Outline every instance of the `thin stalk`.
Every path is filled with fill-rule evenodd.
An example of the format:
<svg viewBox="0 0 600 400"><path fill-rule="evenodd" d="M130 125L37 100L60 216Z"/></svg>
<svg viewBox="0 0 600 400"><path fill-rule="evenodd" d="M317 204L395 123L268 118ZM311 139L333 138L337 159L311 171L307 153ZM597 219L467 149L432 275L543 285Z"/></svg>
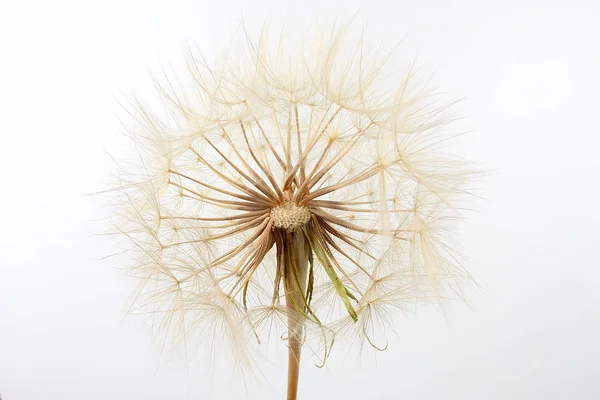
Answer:
<svg viewBox="0 0 600 400"><path fill-rule="evenodd" d="M296 400L297 396L300 367L301 348L303 339L304 321L303 315L306 307L304 295L306 291L309 259L311 249L308 241L302 232L298 231L294 233L284 232L282 258L284 265L284 278L286 302L286 306L288 313L288 373L287 400Z"/></svg>

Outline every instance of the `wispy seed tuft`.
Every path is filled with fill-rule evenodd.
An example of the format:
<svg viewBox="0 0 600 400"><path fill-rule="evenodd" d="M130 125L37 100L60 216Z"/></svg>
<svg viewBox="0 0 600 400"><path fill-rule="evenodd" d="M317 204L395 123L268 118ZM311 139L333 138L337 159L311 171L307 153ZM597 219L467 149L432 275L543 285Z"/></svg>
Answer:
<svg viewBox="0 0 600 400"><path fill-rule="evenodd" d="M287 342L290 352L288 399L296 398L301 347L306 343L323 365L339 338L350 337L352 342L382 350L386 347L381 335L393 325L393 314L417 302L432 302L460 292L460 282L470 278L458 262L451 235L458 213L457 205L471 176L460 159L446 153L445 146L456 134L451 132L452 106L427 85L414 63L396 64L395 53L371 52L362 35L353 37L348 26L314 34L310 40L270 42L268 31L210 64L191 50L188 56L189 84L166 78L156 86L163 106L162 116L134 99L126 108L137 123L132 135L139 149L139 162L121 165L116 223L120 233L130 241L131 271L140 281L131 311L149 310L162 318L158 328L175 331L175 337L188 343L192 337L203 338L213 348L225 338L235 360L251 366L255 359L250 349L278 331Z"/></svg>

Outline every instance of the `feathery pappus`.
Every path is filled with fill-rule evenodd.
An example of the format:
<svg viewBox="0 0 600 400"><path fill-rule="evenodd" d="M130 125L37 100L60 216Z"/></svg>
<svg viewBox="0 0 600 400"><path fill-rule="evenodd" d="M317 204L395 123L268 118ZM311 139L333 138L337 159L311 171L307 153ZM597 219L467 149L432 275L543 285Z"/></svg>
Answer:
<svg viewBox="0 0 600 400"><path fill-rule="evenodd" d="M236 361L253 364L252 348L272 329L281 333L289 346L288 399L296 398L301 348L305 342L315 341L314 354L324 363L335 339L348 337L381 350L379 335L393 325L393 313L417 301L434 302L448 294L459 293L459 282L471 279L458 262L452 245L452 229L459 214L457 205L472 174L460 159L444 152L445 143L457 135L450 130L454 102L445 102L413 63L395 64L396 47L387 52L366 45L362 34L352 36L349 26L315 33L310 39L294 40L283 36L274 42L266 32L210 63L190 50L188 57L189 84L165 77L157 86L163 109L156 113L135 99L126 108L137 123L131 134L139 150L139 163L121 165L116 226L130 241L131 271L141 282L134 301L134 310L147 309L160 316L161 328L172 328L181 339L196 336L210 342L226 341Z"/></svg>

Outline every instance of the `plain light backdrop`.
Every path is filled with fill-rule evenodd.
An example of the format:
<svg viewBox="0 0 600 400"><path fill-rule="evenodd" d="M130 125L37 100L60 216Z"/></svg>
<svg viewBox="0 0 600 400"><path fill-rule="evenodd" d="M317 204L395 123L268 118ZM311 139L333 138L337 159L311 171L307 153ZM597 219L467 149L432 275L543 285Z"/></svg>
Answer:
<svg viewBox="0 0 600 400"><path fill-rule="evenodd" d="M232 381L227 373L211 372L199 356L189 361L164 353L152 339L147 320L124 316L131 283L108 261L95 261L112 250L92 235L103 212L92 192L100 190L110 162L105 154L123 145L117 100L121 94L142 93L150 87L148 68L182 62L187 40L210 54L242 21L253 30L268 19L293 23L352 16L357 10L368 31L394 42L405 37L414 57L437 70L436 79L448 93L467 99L462 105L466 126L477 130L464 144L465 154L492 172L480 182L478 194L485 199L460 227L461 249L468 256L467 267L484 290L467 289L471 306L452 302L444 316L428 307L397 321L397 336L391 336L388 351L361 358L335 351L324 370L303 364L300 393L301 399L600 399L600 209L599 26L600 6L595 2L502 1L247 1L190 0L154 1L115 0L102 2L57 0L53 1L2 1L0 8L0 393L3 400L184 399L282 399L285 387L285 348L262 369L270 383Z"/></svg>

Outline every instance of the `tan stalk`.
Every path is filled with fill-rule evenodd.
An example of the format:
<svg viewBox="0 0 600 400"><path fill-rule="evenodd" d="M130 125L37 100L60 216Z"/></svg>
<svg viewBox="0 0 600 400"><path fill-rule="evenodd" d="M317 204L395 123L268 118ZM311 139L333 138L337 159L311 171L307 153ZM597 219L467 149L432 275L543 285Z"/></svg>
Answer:
<svg viewBox="0 0 600 400"><path fill-rule="evenodd" d="M285 295L286 299L286 306L288 313L288 373L287 400L296 400L297 396L300 367L301 350L303 338L305 303L304 294L306 290L308 271L309 257L311 250L309 243L305 236L300 230L295 233L284 233L283 246L289 246L289 249L283 249ZM284 257L287 252L288 257Z"/></svg>
<svg viewBox="0 0 600 400"><path fill-rule="evenodd" d="M329 120L324 128L310 140L307 143L307 145L301 155L299 155L298 159L295 165L292 170L288 172L286 177L284 187L287 187L296 177L296 172L303 166L305 166L306 160L311 151L318 141L319 136L326 130L341 110L339 107L333 114Z"/></svg>
<svg viewBox="0 0 600 400"><path fill-rule="evenodd" d="M179 188L195 196L186 196L196 200L203 200L208 203L214 205L219 206L222 204L244 207L250 209L264 209L267 207L265 205L255 204L260 202L256 201L250 202L242 202L230 200L221 199L205 195L181 185L177 183L172 181L168 181L168 184Z"/></svg>
<svg viewBox="0 0 600 400"><path fill-rule="evenodd" d="M212 221L210 222L219 221L226 221L243 219L264 214L264 211L253 211L255 212L250 212L238 214L230 216L218 217L209 217L175 216L167 216L161 215L158 219L177 220L183 220L206 221Z"/></svg>
<svg viewBox="0 0 600 400"><path fill-rule="evenodd" d="M297 140L297 145L298 155L302 155L302 144L300 128L298 110L298 105L296 104L294 105L295 119L296 124ZM300 183L303 183L306 178L305 171L305 167L303 163L300 168Z"/></svg>
<svg viewBox="0 0 600 400"><path fill-rule="evenodd" d="M214 167L206 160L197 153L194 153L198 155L198 160L210 169L216 176L220 178L225 182L229 183L235 187L239 190L247 194L252 197L255 196L258 198L268 202L268 197L265 197L261 194L246 186L242 183L236 181L228 177L224 174L219 171Z"/></svg>
<svg viewBox="0 0 600 400"><path fill-rule="evenodd" d="M273 155L276 159L285 172L286 168L285 164L275 149L274 146L261 125L257 118L253 118L258 127L260 131L263 138L267 144Z"/></svg>
<svg viewBox="0 0 600 400"><path fill-rule="evenodd" d="M267 177L269 181L273 187L275 189L280 200L283 199L283 195L270 170L263 165L257 157L255 153L252 149L252 147L249 141L248 135L244 125L241 121L240 126L242 130L245 141L249 152L251 156L260 169Z"/></svg>
<svg viewBox="0 0 600 400"><path fill-rule="evenodd" d="M320 217L324 220L343 227L348 229L364 233L370 233L377 234L388 233L380 229L375 229L365 228L351 223L341 218L336 217L317 208L311 208L311 212L316 215Z"/></svg>
<svg viewBox="0 0 600 400"><path fill-rule="evenodd" d="M291 159L292 135L291 130L293 129L291 128L292 122L292 104L290 103L289 111L288 114L287 129L286 152L286 170L288 171L292 169Z"/></svg>
<svg viewBox="0 0 600 400"><path fill-rule="evenodd" d="M316 198L335 191L345 187L353 185L361 182L370 178L378 173L380 168L377 164L369 169L358 175L345 181L329 186L325 187L314 192L306 196L301 200L300 204L305 204L310 201Z"/></svg>
<svg viewBox="0 0 600 400"><path fill-rule="evenodd" d="M333 159L328 162L328 164L319 170L321 164L330 148L332 141L330 141L324 150L321 157L307 178L307 179L299 189L296 195L297 197L303 194L306 190L310 190L322 177L348 153L373 124L372 122L363 129L359 129L355 135L338 153Z"/></svg>
<svg viewBox="0 0 600 400"><path fill-rule="evenodd" d="M269 189L267 184L252 170L251 171L256 180L252 179L239 168L226 156L206 137L205 140L229 165L245 179L258 189L265 195L269 198L274 196L273 192ZM236 149L236 155L238 155L238 158L242 159ZM243 161L242 164L247 165Z"/></svg>
<svg viewBox="0 0 600 400"><path fill-rule="evenodd" d="M258 201L258 199L264 200L268 203L268 199L264 198L260 198L263 196L254 197L251 197L221 189L214 186L198 180L177 171L169 168L168 172L174 174L191 181L199 185L218 192L223 194L238 198L251 201Z"/></svg>

